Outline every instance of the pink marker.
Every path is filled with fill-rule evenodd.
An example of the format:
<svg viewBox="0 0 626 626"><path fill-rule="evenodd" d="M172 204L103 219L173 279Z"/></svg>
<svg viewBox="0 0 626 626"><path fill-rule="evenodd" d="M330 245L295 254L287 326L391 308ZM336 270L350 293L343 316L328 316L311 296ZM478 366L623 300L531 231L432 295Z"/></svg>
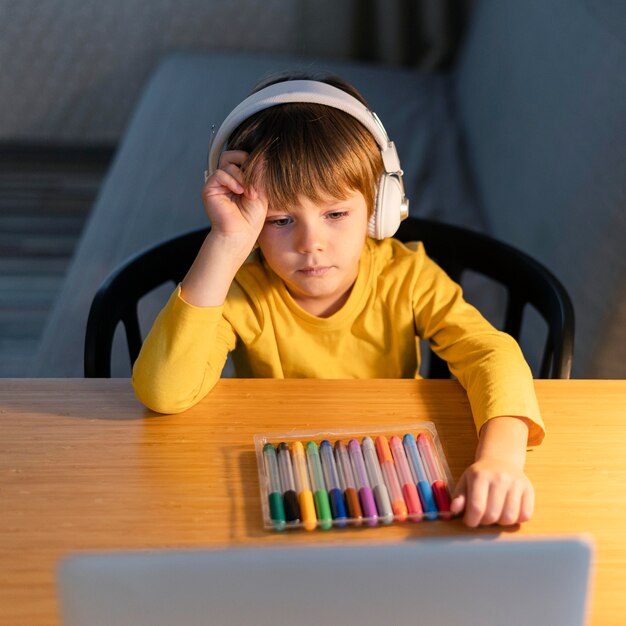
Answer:
<svg viewBox="0 0 626 626"><path fill-rule="evenodd" d="M391 451L404 497L407 506L409 518L415 521L420 521L423 517L423 511L419 497L416 484L413 480L408 462L401 439L397 435L390 438L390 445Z"/></svg>

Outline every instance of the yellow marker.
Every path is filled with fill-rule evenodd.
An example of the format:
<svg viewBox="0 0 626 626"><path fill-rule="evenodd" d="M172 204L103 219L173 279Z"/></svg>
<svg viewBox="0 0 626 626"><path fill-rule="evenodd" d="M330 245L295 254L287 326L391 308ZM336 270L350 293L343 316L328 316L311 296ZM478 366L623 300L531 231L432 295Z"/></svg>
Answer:
<svg viewBox="0 0 626 626"><path fill-rule="evenodd" d="M317 525L317 520L313 495L310 486L304 449L302 443L298 441L293 444L293 461L294 475L298 497L302 522L305 529L310 530L314 530Z"/></svg>

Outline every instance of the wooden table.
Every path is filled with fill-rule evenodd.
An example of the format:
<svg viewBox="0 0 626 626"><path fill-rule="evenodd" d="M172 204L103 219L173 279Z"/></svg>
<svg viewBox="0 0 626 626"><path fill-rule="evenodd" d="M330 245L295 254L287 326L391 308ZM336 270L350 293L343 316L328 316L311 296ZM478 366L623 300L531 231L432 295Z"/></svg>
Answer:
<svg viewBox="0 0 626 626"><path fill-rule="evenodd" d="M144 409L135 399L128 380L38 379L0 379L0 624L56 624L55 567L59 558L76 550L179 547L359 540L394 541L409 537L499 533L502 538L532 535L590 534L597 547L590 623L602 626L624 623L626 608L626 381L536 381L536 388L549 435L541 446L528 453L527 471L536 488L536 512L531 522L506 532L498 528L466 529L459 520L397 525L367 529L274 533L263 529L252 435L259 433L297 429L369 426L410 423L423 419L435 422L455 481L471 461L476 437L464 391L453 381L406 381L221 380L209 399L180 415L156 415Z"/></svg>

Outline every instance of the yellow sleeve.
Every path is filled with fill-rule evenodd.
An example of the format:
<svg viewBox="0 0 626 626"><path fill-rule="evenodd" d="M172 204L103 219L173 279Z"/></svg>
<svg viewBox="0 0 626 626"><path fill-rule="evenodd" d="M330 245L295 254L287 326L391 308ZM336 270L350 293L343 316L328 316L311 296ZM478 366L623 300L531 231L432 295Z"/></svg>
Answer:
<svg viewBox="0 0 626 626"><path fill-rule="evenodd" d="M464 300L460 286L449 278L445 272L426 256L421 247L423 261L416 284L417 299L414 305L416 328L421 337L429 341L434 352L448 363L451 371L467 392L477 432L491 418L507 415L529 419L529 445L537 445L544 439L545 431L536 396L531 372L516 341L509 335L496 329L471 305Z"/></svg>
<svg viewBox="0 0 626 626"><path fill-rule="evenodd" d="M178 413L194 405L210 391L219 379L229 351L235 347L236 337L231 325L222 317L223 307L196 307L184 301L181 295L179 285L157 317L145 341L133 368L132 383L138 398L148 408L161 413Z"/></svg>

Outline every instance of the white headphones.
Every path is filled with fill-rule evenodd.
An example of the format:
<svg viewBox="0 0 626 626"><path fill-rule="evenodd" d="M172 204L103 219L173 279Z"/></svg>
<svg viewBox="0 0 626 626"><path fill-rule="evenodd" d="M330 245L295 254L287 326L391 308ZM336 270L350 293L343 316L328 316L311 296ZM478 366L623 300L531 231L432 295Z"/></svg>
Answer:
<svg viewBox="0 0 626 626"><path fill-rule="evenodd" d="M382 239L393 236L399 227L401 220L407 217L409 201L405 196L400 163L394 143L390 141L384 128L376 114L368 109L358 100L344 91L325 83L312 80L289 80L273 84L254 93L239 104L226 118L212 139L209 151L206 177L217 169L219 158L224 147L233 131L245 120L260 111L279 104L299 102L316 103L332 107L344 111L362 123L375 139L381 151L385 171L381 176L377 185L374 210L368 226L368 235L376 239Z"/></svg>

